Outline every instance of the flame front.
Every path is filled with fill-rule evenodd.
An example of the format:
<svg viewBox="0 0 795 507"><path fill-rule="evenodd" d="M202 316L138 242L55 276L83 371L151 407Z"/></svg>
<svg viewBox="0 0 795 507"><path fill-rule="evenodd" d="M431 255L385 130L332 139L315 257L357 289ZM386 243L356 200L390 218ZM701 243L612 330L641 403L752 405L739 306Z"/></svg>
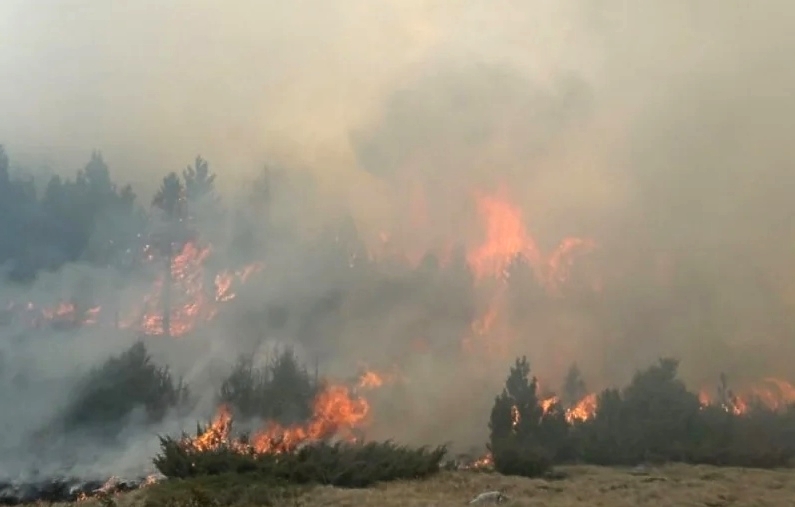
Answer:
<svg viewBox="0 0 795 507"><path fill-rule="evenodd" d="M283 426L274 422L267 423L263 429L254 433L248 443L231 438L232 414L228 406L221 406L211 424L197 437L184 439L181 445L197 450L215 449L224 446L239 452L251 452L259 454L276 454L290 452L304 444L338 438L348 441L356 441L368 421L370 407L367 401L361 397L353 396L347 387L338 385L330 385L320 392L314 401L312 418L304 424L289 426Z"/></svg>
<svg viewBox="0 0 795 507"><path fill-rule="evenodd" d="M504 280L508 278L511 265L518 259L522 259L530 265L538 282L550 291L555 292L568 280L568 271L573 262L574 254L591 251L596 246L592 240L572 237L565 238L550 255L544 256L535 239L528 233L522 218L521 210L507 199L494 194L477 193L475 197L477 209L485 228L485 237L483 243L470 251L466 257L476 280L491 278Z"/></svg>
<svg viewBox="0 0 795 507"><path fill-rule="evenodd" d="M722 400L718 400L703 389L699 393L699 401L703 407L719 405L726 411L738 415L746 414L754 404L759 404L766 409L775 411L782 410L795 403L795 386L785 380L769 377L751 384L737 393L727 392Z"/></svg>
<svg viewBox="0 0 795 507"><path fill-rule="evenodd" d="M262 264L255 263L236 271L224 270L215 275L210 284L205 265L212 252L211 246L200 247L193 242L188 242L171 261L171 281L174 300L170 305L170 335L176 337L183 336L196 328L200 323L210 321L217 315L219 304L233 300L236 296L232 288L236 282L244 283L255 273L262 269ZM163 289L166 277L162 273L157 279L148 295L143 299L143 310L135 317L124 322L122 327L138 327L143 334L154 336L165 334L163 318L164 310L162 299Z"/></svg>
<svg viewBox="0 0 795 507"><path fill-rule="evenodd" d="M570 423L586 421L590 419L595 415L598 405L598 399L596 393L590 393L584 397L566 411L566 420Z"/></svg>

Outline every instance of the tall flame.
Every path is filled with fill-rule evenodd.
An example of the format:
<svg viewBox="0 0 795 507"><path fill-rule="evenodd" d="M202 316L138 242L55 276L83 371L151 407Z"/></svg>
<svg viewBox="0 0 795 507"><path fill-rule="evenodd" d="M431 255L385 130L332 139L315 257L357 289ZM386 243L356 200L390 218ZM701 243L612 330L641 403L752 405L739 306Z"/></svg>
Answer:
<svg viewBox="0 0 795 507"><path fill-rule="evenodd" d="M184 439L181 445L198 450L214 449L223 446L242 452L252 452L260 454L276 454L290 452L307 443L322 441L334 437L350 441L358 440L358 433L367 425L370 409L369 403L363 398L352 395L347 387L339 385L330 385L323 389L314 400L312 417L306 423L290 426L284 426L274 422L267 423L264 428L254 433L248 443L234 439L230 436L233 421L231 409L225 405L221 406L211 424L199 436Z"/></svg>
<svg viewBox="0 0 795 507"><path fill-rule="evenodd" d="M509 275L509 268L516 259L523 259L530 265L538 282L551 291L556 291L568 278L568 268L572 265L574 255L592 250L596 246L592 240L572 237L564 238L554 251L547 255L543 254L536 241L528 232L522 218L521 210L507 199L496 194L477 193L475 196L477 209L485 228L484 241L468 253L467 260L477 281L489 278L506 280Z"/></svg>

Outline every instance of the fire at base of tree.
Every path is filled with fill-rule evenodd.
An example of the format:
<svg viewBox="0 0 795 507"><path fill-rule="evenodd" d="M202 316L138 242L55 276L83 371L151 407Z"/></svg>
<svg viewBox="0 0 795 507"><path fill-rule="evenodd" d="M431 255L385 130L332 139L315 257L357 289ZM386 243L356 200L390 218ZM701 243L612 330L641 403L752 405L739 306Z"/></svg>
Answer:
<svg viewBox="0 0 795 507"><path fill-rule="evenodd" d="M556 465L579 463L602 465L677 462L754 467L788 466L795 455L795 388L781 379L769 378L765 387L735 394L722 376L715 394L690 392L677 377L678 362L667 358L636 374L627 388L590 392L576 365L569 370L558 396L540 387L524 357L514 363L490 413L476 406L487 396L466 391L466 422L489 431L487 453L445 462L447 447L413 448L372 438L374 424L391 417L375 409L376 391L389 401L407 382L398 363L394 377L368 369L343 381L310 373L290 347L278 351L263 365L246 355L217 383L207 413L197 408L208 386L185 382L173 368L155 361L142 341L89 371L56 405L54 417L26 418L21 454L37 464L65 464L65 472L30 473L35 479L18 482L0 476L0 503L68 500L136 488L151 480L110 480L106 477L71 477L75 462L91 460L80 446L87 441L102 449L130 446L122 437L132 425L157 445L155 434L162 434L159 456L145 459L167 478L155 491L167 505L206 504L208 499L184 487L191 480L214 486L232 483L248 488L247 477L275 492L321 483L350 488L399 479L426 478L444 468L482 470L529 477L549 476ZM528 308L540 315L553 307L591 315L595 324L615 307L593 303L612 289L583 259L600 248L589 238L565 237L539 242L529 231L509 191L473 191L472 202L481 238L445 237L420 255L400 249L400 238L383 232L380 244L371 245L345 224L302 251L321 252L319 266L341 278L300 303L266 301L228 328L212 327L207 334L224 335L245 327L243 339L261 344L264 339L314 346L311 356L322 357L346 340L350 320L372 324L404 305L414 310L413 298L428 306L373 341L383 356L428 360L436 366L453 362L467 370L455 380L461 381L487 359L500 367L529 344L518 335L534 326ZM136 336L177 347L206 331L202 325L235 318L237 284L257 284L265 263L256 243L271 239L277 228L248 223L269 220L270 179L261 179L248 221L238 220L230 237L215 243L200 226L224 221L207 162L200 158L180 176L173 172L163 179L148 214L137 205L129 187L118 190L98 152L73 181L53 177L42 197L7 175L7 161L0 150L0 204L44 234L20 237L16 243L0 243L0 261L9 264L8 280L35 285L37 276L76 261L143 282L130 287L130 309L122 301L100 301L87 290L68 301L15 299L0 309L0 325L21 337L37 334L66 341L88 330L108 336ZM210 417L214 409L216 416L194 433L177 436L169 421ZM234 268L221 267L214 247L227 241L235 245ZM462 399L448 400L449 391L440 388L431 401L463 406ZM553 352L557 365L546 369L544 380L560 371L560 355ZM407 395L394 403L396 414L412 403ZM254 503L266 504L274 497L268 491ZM17 222L0 220L6 235ZM224 506L233 500L213 498L208 503ZM462 422L462 413L454 413L450 421ZM58 252L46 259L37 252ZM444 324L434 336L436 320ZM23 376L10 379L24 386Z"/></svg>
<svg viewBox="0 0 795 507"><path fill-rule="evenodd" d="M495 399L488 423L490 434L487 455L468 462L446 461L447 447L412 448L389 442L368 442L364 432L371 413L365 390L382 385L375 373L367 372L351 385L329 383L310 374L290 349L283 349L261 368L244 359L237 363L217 391L218 415L208 426L199 426L194 435L160 437L161 452L152 461L166 481L187 479L223 483L246 480L229 478L233 475L257 477L256 482L270 485L270 495L283 495L296 486L304 488L319 484L356 488L393 480L425 478L444 469L489 470L508 475L549 478L556 464L632 465L674 462L763 468L789 466L795 456L795 411L792 406L772 408L762 400L739 400L721 376L716 401L707 403L677 379L677 360L664 359L637 374L625 389L607 389L594 398L592 411L582 417L576 416L583 407L577 397L586 387L575 366L567 376L563 397L542 398L526 358L517 359L506 380L504 389ZM178 408L190 398L188 389L153 363L140 342L87 376L102 381L81 383L81 395L58 420L72 431L102 427L104 438L113 438L112 426L137 405L152 406L150 421L158 421L168 408ZM1 503L13 504L38 500L63 501L121 491L152 484L154 480L119 481L97 480L53 479L32 483L6 483L0 494ZM232 424L235 417L265 421L260 431L236 433ZM132 384L139 385L142 396L129 392ZM161 484L158 494L172 495ZM102 384L101 392L89 386Z"/></svg>
<svg viewBox="0 0 795 507"><path fill-rule="evenodd" d="M678 361L662 358L659 363L635 374L630 385L623 389L607 389L597 396L593 414L587 418L567 421L566 408L557 401L547 405L538 396L536 379L529 376L530 369L526 358L522 358L512 367L503 392L496 398L490 421L490 454L487 460L499 472L512 475L537 476L549 471L553 464L578 462L602 465L630 465L672 462L748 467L781 467L791 465L795 454L795 404L776 408L761 398L744 401L728 389L725 376L721 376L717 399L713 402L688 390L677 377Z"/></svg>

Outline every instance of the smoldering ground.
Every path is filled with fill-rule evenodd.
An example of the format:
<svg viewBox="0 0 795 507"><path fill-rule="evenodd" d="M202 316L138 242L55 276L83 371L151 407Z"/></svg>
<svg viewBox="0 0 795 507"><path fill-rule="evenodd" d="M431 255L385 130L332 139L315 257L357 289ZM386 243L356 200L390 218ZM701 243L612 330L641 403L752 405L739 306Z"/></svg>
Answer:
<svg viewBox="0 0 795 507"><path fill-rule="evenodd" d="M787 137L795 100L790 95L795 76L784 58L795 44L789 25L795 10L782 0L751 6L741 2L601 2L417 2L307 2L285 5L240 2L223 7L198 2L123 6L60 2L35 11L23 2L5 2L0 59L10 78L0 84L3 118L0 136L14 159L31 168L44 163L67 173L80 165L92 148L102 148L118 180L133 181L145 196L168 171L181 169L199 151L212 162L227 206L246 208L236 192L266 161L284 168L290 189L274 197L270 210L284 235L268 238L265 218L249 211L265 238L256 248L267 267L262 282L246 285L204 333L207 346L187 355L175 344L163 361L182 361L181 373L203 370L209 349L228 358L257 346L260 335L274 342L297 341L334 376L351 375L360 361L387 368L396 360L405 379L401 392L374 405L374 435L424 441L451 438L469 443L483 440L487 409L514 354L527 353L543 382L555 386L571 362L578 361L593 389L626 381L633 370L664 354L682 357L682 373L693 386L711 385L722 370L739 382L765 376L785 376L793 351L792 184L792 146ZM580 278L599 278L601 289L551 301L531 276L512 278L498 326L485 340L508 345L473 371L458 346L496 295L488 286L476 289L467 268L436 278L387 266L396 255L416 264L428 252L443 260L458 245L466 252L484 241L484 226L472 195L499 192L522 210L524 226L543 252L552 252L565 237L591 238L599 247L576 263ZM18 427L45 416L66 387L60 378L129 344L113 335L81 330L77 345L51 336L5 346L27 356L42 379L37 400L6 420ZM353 254L340 244L341 229L362 242L357 258L377 258L376 268L345 271ZM415 415L416 424L393 427L386 416L390 402ZM417 339L432 344L433 354L419 354L410 345ZM220 264L237 253L221 242L217 256ZM7 371L28 363L7 360ZM29 291L46 292L41 279Z"/></svg>

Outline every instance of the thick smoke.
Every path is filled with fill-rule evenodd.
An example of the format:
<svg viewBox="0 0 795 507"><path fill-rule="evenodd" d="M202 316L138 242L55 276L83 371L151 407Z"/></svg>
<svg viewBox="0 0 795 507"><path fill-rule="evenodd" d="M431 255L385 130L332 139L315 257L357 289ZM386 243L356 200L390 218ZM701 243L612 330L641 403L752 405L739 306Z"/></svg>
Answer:
<svg viewBox="0 0 795 507"><path fill-rule="evenodd" d="M543 382L555 388L570 363L577 360L594 388L625 382L633 370L664 354L681 357L683 374L693 386L710 385L722 370L739 381L786 375L793 352L793 204L788 195L795 181L793 145L786 136L795 110L795 72L785 59L795 47L790 4L778 0L752 5L741 1L664 2L423 1L417 0L268 2L142 1L124 4L55 1L45 10L21 0L6 0L0 8L0 64L8 77L0 82L0 141L23 170L73 171L94 148L101 148L117 180L133 182L146 201L166 172L183 168L199 152L213 163L226 204L247 208L240 191L267 162L285 175L271 201L269 222L258 209L248 209L252 223L271 234L255 247L267 266L267 281L240 289L235 308L187 340L155 346L157 357L200 386L211 384L214 361L263 350L274 343L298 342L304 355L335 376L354 375L359 361L386 366L395 361L408 383L374 407L376 436L427 442L453 438L466 445L484 439L487 409L514 354L527 353ZM445 282L369 273L357 279L335 265L336 253L314 248L334 230L356 231L369 255L387 260L394 251L418 264L428 252L442 259L449 250L474 248L483 238L483 226L472 199L479 192L502 194L520 207L527 228L545 253L567 237L591 238L599 246L583 262L583 271L598 274L602 289L591 297L550 304L530 278L516 277L509 294L484 289L468 300L469 272L452 260ZM86 329L67 341L46 334L3 335L4 403L21 408L1 419L11 443L35 420L47 419L81 369L127 347L131 341ZM45 300L56 291L79 292L78 278L98 297L114 301L149 283L87 268L69 266L25 289L2 288L9 298ZM457 346L470 329L471 314L458 315L455 308L470 307L476 316L501 297L500 315L512 315L491 339L511 342L495 359L482 360L478 371L458 359ZM390 405L416 417L416 425L392 427ZM237 262L235 245L222 237L215 260ZM415 353L410 344L423 338L439 349L432 356ZM155 439L130 430L141 442ZM227 222L206 227L224 232Z"/></svg>

